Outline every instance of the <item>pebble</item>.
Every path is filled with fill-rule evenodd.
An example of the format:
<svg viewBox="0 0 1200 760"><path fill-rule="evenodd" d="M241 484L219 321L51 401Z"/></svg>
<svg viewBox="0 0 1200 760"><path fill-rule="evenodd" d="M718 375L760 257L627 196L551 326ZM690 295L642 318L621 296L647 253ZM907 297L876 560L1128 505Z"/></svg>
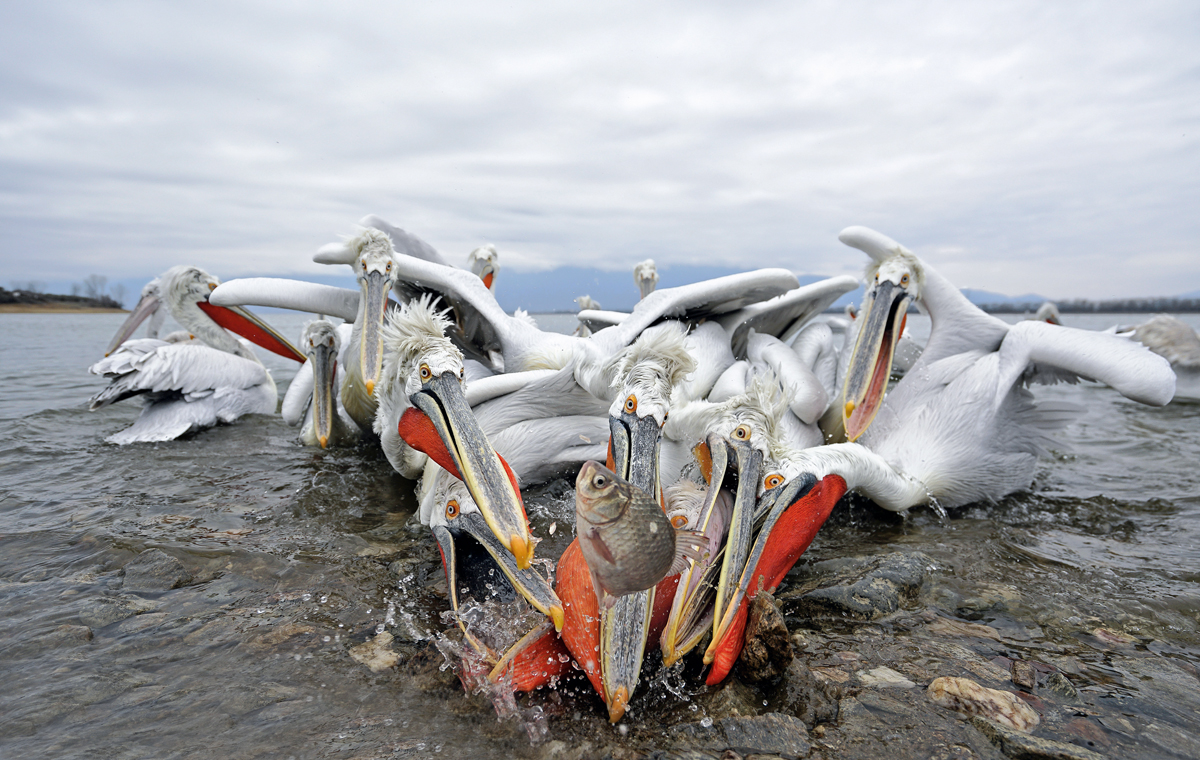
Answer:
<svg viewBox="0 0 1200 760"><path fill-rule="evenodd" d="M887 667L879 667L869 671L859 671L857 675L862 685L867 687L884 688L900 688L904 689L915 688L916 684L905 676Z"/></svg>
<svg viewBox="0 0 1200 760"><path fill-rule="evenodd" d="M762 591L751 601L745 636L745 644L738 661L739 675L743 680L754 683L779 677L793 660L794 654L786 624L771 594Z"/></svg>
<svg viewBox="0 0 1200 760"><path fill-rule="evenodd" d="M952 677L939 677L930 684L927 693L935 704L969 715L988 718L1006 727L1028 733L1039 724L1040 719L1036 712L1013 693L984 687L969 679Z"/></svg>
<svg viewBox="0 0 1200 760"><path fill-rule="evenodd" d="M393 638L392 634L385 631L376 635L362 644L352 647L349 651L349 656L357 662L366 666L373 672L381 672L395 666L400 660L400 655L389 648Z"/></svg>
<svg viewBox="0 0 1200 760"><path fill-rule="evenodd" d="M1023 660L1013 660L1010 666L1010 672L1013 683L1031 693L1036 690L1037 678L1036 670L1032 664Z"/></svg>

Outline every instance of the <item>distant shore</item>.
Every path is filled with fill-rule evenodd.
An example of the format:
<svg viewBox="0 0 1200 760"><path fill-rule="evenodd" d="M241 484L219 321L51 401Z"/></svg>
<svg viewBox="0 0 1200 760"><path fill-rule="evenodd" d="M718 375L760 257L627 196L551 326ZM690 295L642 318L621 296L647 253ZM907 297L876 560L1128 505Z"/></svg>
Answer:
<svg viewBox="0 0 1200 760"><path fill-rule="evenodd" d="M73 295L49 294L18 289L11 291L0 287L0 313L128 313L126 309L122 308L120 302L109 296L92 297Z"/></svg>

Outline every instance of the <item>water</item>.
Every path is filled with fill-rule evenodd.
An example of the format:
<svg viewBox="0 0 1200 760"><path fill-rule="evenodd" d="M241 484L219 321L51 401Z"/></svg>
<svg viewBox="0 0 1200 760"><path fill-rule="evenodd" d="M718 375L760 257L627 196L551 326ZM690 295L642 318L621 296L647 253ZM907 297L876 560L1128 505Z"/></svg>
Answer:
<svg viewBox="0 0 1200 760"><path fill-rule="evenodd" d="M139 405L127 402L89 414L85 400L105 382L87 374L123 315L0 315L0 420L9 432L0 443L0 709L0 755L15 757L540 756L530 736L568 742L646 739L668 722L707 718L692 699L704 689L674 673L643 685L633 700L627 738L608 727L599 701L581 681L516 700L521 717L499 721L488 699L465 695L431 641L446 628L444 576L429 532L413 524L412 484L395 475L380 454L367 447L323 453L304 448L278 417L258 416L169 443L115 448L102 439L134 421ZM1079 681L1094 699L1122 700L1122 714L1185 724L1192 702L1130 671L1130 651L1194 671L1200 660L1200 403L1185 402L1154 410L1127 401L1103 386L1085 384L1038 389L1039 396L1083 403L1089 412L1062 434L1063 446L1041 462L1033 489L992 504L954 510L947 520L926 509L901 518L856 500L837 510L794 575L800 578L819 561L898 548L924 551L938 567L929 603L944 613L979 617L1032 649L1054 650L1083 664ZM195 581L176 590L135 593L122 588L121 567L147 548L158 548L181 560ZM547 557L570 541L570 487L562 480L528 494L529 512ZM347 654L382 628L394 636L401 666L374 674ZM998 611L972 613L975 598L990 589L1017 593ZM1065 315L1066 323L1096 330L1138 315ZM1136 640L1124 654L1098 644L1097 628L1130 633ZM269 354L265 360L283 391L296 366ZM304 317L273 313L269 319L288 336L298 336ZM569 332L573 320L541 316L542 325ZM923 339L929 322L910 316L908 329ZM136 606L139 615L110 615L111 605Z"/></svg>

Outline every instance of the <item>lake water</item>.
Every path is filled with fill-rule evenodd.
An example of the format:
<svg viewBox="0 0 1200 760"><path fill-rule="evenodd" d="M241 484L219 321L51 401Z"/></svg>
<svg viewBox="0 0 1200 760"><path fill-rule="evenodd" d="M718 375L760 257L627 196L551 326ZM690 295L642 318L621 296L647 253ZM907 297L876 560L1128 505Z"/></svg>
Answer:
<svg viewBox="0 0 1200 760"><path fill-rule="evenodd" d="M381 454L367 447L325 453L304 448L279 417L257 416L168 443L115 447L103 439L134 421L140 405L129 401L88 413L85 400L106 382L88 374L124 315L20 315L0 315L0 421L8 432L0 443L0 753L3 757L415 757L540 756L560 742L649 741L682 703L704 690L698 685L644 684L634 698L624 734L606 724L599 700L579 683L518 699L519 719L500 720L488 700L465 696L428 642L447 625L444 580L435 543L413 520L412 484L394 474ZM838 508L796 572L821 560L900 548L925 552L937 566L937 593L927 604L948 611L982 587L1013 589L1019 598L988 619L1010 638L1006 652L1055 651L1081 663L1080 689L1091 705L1119 711L1131 725L1195 726L1196 667L1200 661L1200 404L1184 401L1156 410L1128 401L1101 385L1084 384L1037 389L1038 397L1075 401L1089 411L1060 436L1063 446L1041 462L1033 488L993 504L968 506L943 519L923 508L903 519L854 500ZM136 592L123 588L122 567L149 547L180 559L194 580L175 590ZM564 480L526 495L536 534L574 523L571 490ZM381 627L393 634L402 665L374 674L346 654ZM1067 324L1093 329L1138 320L1141 315L1065 315ZM1113 651L1094 643L1097 628L1130 634L1129 651ZM1128 661L1165 663L1183 678L1159 683ZM268 319L287 335L298 336L304 317L272 313ZM296 365L267 355L282 395ZM538 549L546 557L571 539L568 527ZM547 314L542 325L569 332L574 319ZM1161 751L1135 736L1123 740L1149 758ZM923 340L929 322L910 316L908 329Z"/></svg>

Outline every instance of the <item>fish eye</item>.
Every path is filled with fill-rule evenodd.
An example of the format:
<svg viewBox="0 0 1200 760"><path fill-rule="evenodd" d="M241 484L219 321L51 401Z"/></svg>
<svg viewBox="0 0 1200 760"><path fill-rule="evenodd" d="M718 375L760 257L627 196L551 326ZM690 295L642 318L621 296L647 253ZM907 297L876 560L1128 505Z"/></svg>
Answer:
<svg viewBox="0 0 1200 760"><path fill-rule="evenodd" d="M751 428L747 425L744 424L737 427L733 432L733 436L737 439L743 441L748 441L751 437Z"/></svg>
<svg viewBox="0 0 1200 760"><path fill-rule="evenodd" d="M428 380L432 377L432 372L427 364L421 364L419 370L419 375L422 380Z"/></svg>
<svg viewBox="0 0 1200 760"><path fill-rule="evenodd" d="M764 484L767 489L775 488L784 482L783 476L777 473L772 473L766 477Z"/></svg>
<svg viewBox="0 0 1200 760"><path fill-rule="evenodd" d="M900 283L903 286L907 286L910 281L910 275L906 273L901 276Z"/></svg>
<svg viewBox="0 0 1200 760"><path fill-rule="evenodd" d="M601 475L596 475L593 480L593 486L596 488L602 488L606 484L607 480L605 476Z"/></svg>
<svg viewBox="0 0 1200 760"><path fill-rule="evenodd" d="M686 515L678 514L670 518L671 525L676 529L681 529L686 526L687 522Z"/></svg>
<svg viewBox="0 0 1200 760"><path fill-rule="evenodd" d="M632 413L636 412L637 406L637 400L635 395L631 394L624 402L624 408L626 412Z"/></svg>
<svg viewBox="0 0 1200 760"><path fill-rule="evenodd" d="M458 502L452 499L447 502L445 513L447 519L455 519L459 514L460 510Z"/></svg>

